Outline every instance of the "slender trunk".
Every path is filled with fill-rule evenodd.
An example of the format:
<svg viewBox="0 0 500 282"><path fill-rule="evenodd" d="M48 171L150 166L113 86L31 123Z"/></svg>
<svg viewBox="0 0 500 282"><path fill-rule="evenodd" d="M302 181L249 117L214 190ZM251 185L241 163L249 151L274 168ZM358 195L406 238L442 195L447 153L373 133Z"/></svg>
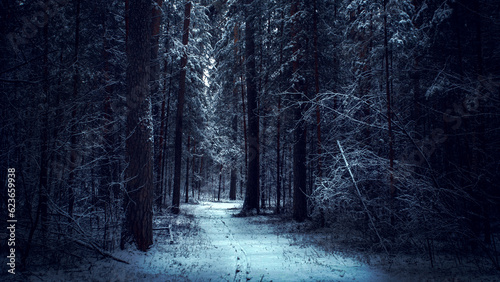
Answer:
<svg viewBox="0 0 500 282"><path fill-rule="evenodd" d="M255 62L255 52L254 35L255 31L254 22L255 13L253 0L246 0L246 19L245 42L246 74L248 117L248 137L249 145L248 143L250 153L248 158L247 188L243 208L243 212L249 211L255 209L258 213L260 212L259 199L260 168L259 161L260 154L259 149L259 117L257 113L258 108L257 99L257 95L256 80L257 78Z"/></svg>
<svg viewBox="0 0 500 282"><path fill-rule="evenodd" d="M186 159L186 166L185 185L185 203L188 203L189 201L189 156L187 156ZM190 146L191 136L189 134L188 139L187 147L187 151L189 154Z"/></svg>
<svg viewBox="0 0 500 282"><path fill-rule="evenodd" d="M163 186L162 179L164 171L163 163L162 161L164 145L165 139L164 141L165 118L165 97L162 102L161 108L160 123L159 146L158 144L159 150L157 158L157 162L158 172L156 178L156 203L157 207L161 210L162 203L163 197Z"/></svg>
<svg viewBox="0 0 500 282"><path fill-rule="evenodd" d="M293 180L293 157L292 150L293 146L291 145L289 148L289 158L291 158L290 166L289 171L288 191L288 193L290 200L288 201L293 201L292 188Z"/></svg>
<svg viewBox="0 0 500 282"><path fill-rule="evenodd" d="M277 180L276 189L277 195L276 214L280 214L281 210L281 197L282 175L282 171L280 174L280 170L281 162L280 156L281 122L281 101L282 99L280 94L278 97L278 102L277 125L277 138L276 145L277 143L276 149L277 153L276 166L276 182ZM280 36L281 39L283 38L284 28L284 13L282 9L281 13ZM281 40L279 61L280 69L283 63L283 40ZM283 203L285 200L285 193L283 193ZM280 75L283 75L282 71L280 71ZM281 92L281 83L279 89Z"/></svg>
<svg viewBox="0 0 500 282"><path fill-rule="evenodd" d="M236 175L236 166L235 159L232 165L231 164L230 177L230 189L229 196L230 200L236 200L236 180L237 182ZM233 136L233 142L237 143L236 142L237 126L237 115L234 115L233 118L232 122Z"/></svg>
<svg viewBox="0 0 500 282"><path fill-rule="evenodd" d="M230 200L236 200L236 164L234 159L233 162L230 174L231 174L230 179L230 191L229 196ZM234 114L232 122L232 140L235 144L237 142L238 116ZM234 33L234 37L233 41L234 45L234 60L237 60L238 56L237 51L237 46L236 46L238 39L238 24L235 24L233 32ZM238 92L236 83L237 75L236 77L237 69L236 65L238 64L234 63L233 72L233 95L236 99ZM235 107L236 109L237 103L235 98Z"/></svg>
<svg viewBox="0 0 500 282"><path fill-rule="evenodd" d="M389 145L390 179L390 193L392 206L395 198L396 190L395 192L393 171L394 162L394 158L393 143L394 143L392 129L392 122L391 118L392 114L391 105L390 80L389 59L388 36L387 19L387 11L386 7L387 3L387 0L384 0L384 42L385 64L385 73L387 108L387 117L388 127L389 141ZM391 215L391 223L394 223L394 215Z"/></svg>
<svg viewBox="0 0 500 282"><path fill-rule="evenodd" d="M220 201L221 190L222 180L222 171L223 167L222 164L220 164L219 179L218 192L217 201Z"/></svg>
<svg viewBox="0 0 500 282"><path fill-rule="evenodd" d="M307 172L305 164L306 162L306 128L304 120L302 116L305 111L305 104L301 103L304 99L305 94L304 87L304 82L301 77L299 68L302 58L301 54L302 50L301 38L299 37L300 33L300 25L297 17L299 1L295 0L291 7L291 16L293 20L292 36L293 40L293 48L294 58L292 63L294 76L298 77L294 79L293 88L293 92L295 96L295 101L299 103L294 110L294 121L298 124L294 129L293 162L293 172L294 176L293 181L294 186L293 197L293 218L297 221L303 221L307 216L307 197L306 184Z"/></svg>
<svg viewBox="0 0 500 282"><path fill-rule="evenodd" d="M285 164L286 164L285 160L286 150L284 144L283 146L282 153L281 168L280 179L282 180L281 183L283 194L283 201L282 199L283 204L282 205L284 210L286 206L286 195L285 180L284 182L285 176Z"/></svg>
<svg viewBox="0 0 500 282"><path fill-rule="evenodd" d="M168 93L166 95L165 99L167 99L165 123L164 135L163 136L162 156L161 175L161 179L160 183L162 191L162 197L163 195L166 201L167 194L170 196L171 190L171 181L167 177L169 170L168 171L167 152L167 147L169 132L169 128L170 109L171 111L170 103L172 99L171 96L172 74L173 72L173 64L171 64L170 69L170 78L169 85L170 85ZM165 188L167 188L167 193L164 193ZM168 188L166 187L168 181Z"/></svg>
<svg viewBox="0 0 500 282"><path fill-rule="evenodd" d="M201 194L201 181L200 178L197 182L198 192L198 200L200 200ZM199 172L198 174L200 177L201 179L201 174L203 166L204 159L203 155L200 160Z"/></svg>
<svg viewBox="0 0 500 282"><path fill-rule="evenodd" d="M240 76L240 84L242 104L243 116L242 115L243 127L244 140L245 162L245 176L248 172L248 149L247 128L247 124L246 117L247 119L245 100L245 94L243 74L243 56L239 56L239 65L241 69ZM235 58L238 57L237 43L239 39L238 32L238 24L236 24L234 28L234 43L235 47L234 48ZM242 196L242 189L243 189L241 185L240 193Z"/></svg>
<svg viewBox="0 0 500 282"><path fill-rule="evenodd" d="M236 184L237 180L236 169L234 168L232 168L230 172L230 200L236 200Z"/></svg>
<svg viewBox="0 0 500 282"><path fill-rule="evenodd" d="M243 188L244 184L243 177L244 173L243 172L243 166L241 166L240 169L240 177L241 175L240 180L240 198L244 197L243 196Z"/></svg>
<svg viewBox="0 0 500 282"><path fill-rule="evenodd" d="M192 197L194 201L195 193L195 179L194 181L195 173L195 160L196 148L196 144L193 140L194 145L193 143L192 156L192 163L191 168L192 166L191 173L191 182L192 187L191 192L192 190Z"/></svg>
<svg viewBox="0 0 500 282"><path fill-rule="evenodd" d="M70 140L71 144L70 161L69 183L68 188L68 210L69 220L72 220L75 198L74 194L74 190L77 183L75 180L75 176L77 157L78 151L76 147L77 143L77 120L76 122L77 108L76 102L78 95L78 86L80 78L79 69L79 64L78 60L79 52L80 28L80 16L81 0L77 0L75 4L76 6L76 13L75 36L73 64L74 64L73 87L73 93L72 97L75 104L72 112L71 129L71 136Z"/></svg>
<svg viewBox="0 0 500 282"><path fill-rule="evenodd" d="M176 119L175 138L174 151L175 149L174 158L174 184L172 200L172 212L177 215L180 211L179 207L180 205L180 191L181 173L182 151L183 116L185 99L186 85L187 63L188 58L187 53L187 48L189 37L190 16L192 4L190 0L186 0L185 5L184 18L182 43L184 49L183 54L181 59L179 87L178 95Z"/></svg>
<svg viewBox="0 0 500 282"><path fill-rule="evenodd" d="M321 153L322 155L321 146L321 116L319 104L319 93L320 89L319 78L319 62L318 39L318 17L317 4L317 0L315 0L314 3L314 28L313 26L314 34L313 42L314 46L314 79L315 83L316 113L316 119L317 141L317 151L318 155L317 172L317 177L322 177L322 167L321 169L322 164Z"/></svg>
<svg viewBox="0 0 500 282"><path fill-rule="evenodd" d="M42 228L43 233L47 230L48 208L48 196L49 194L48 177L49 156L48 155L49 148L48 144L49 126L49 108L48 110L49 102L49 76L48 53L49 44L48 31L48 24L45 25L43 30L44 36L44 71L43 69L44 84L43 88L45 109L42 115L42 121L44 125L41 136L41 145L40 176L39 199L39 204ZM36 224L35 226L31 228L36 228ZM38 219L38 212L37 217Z"/></svg>
<svg viewBox="0 0 500 282"><path fill-rule="evenodd" d="M162 13L161 11L163 0L155 0L152 10L152 23L151 27L152 31L151 50L151 88L152 97L159 95L160 89L160 63L158 59L160 31ZM164 139L163 138L165 107L165 99L163 99L161 105L159 137L156 145L155 143L155 152L157 152L157 159L156 163L157 171L156 175L155 194L156 204L161 210L162 200L162 193L163 187L160 183L161 179L161 169Z"/></svg>
<svg viewBox="0 0 500 282"><path fill-rule="evenodd" d="M276 207L276 211L275 209L276 214L280 214L281 198L281 184L280 163L280 137L281 115L280 116L281 109L281 96L279 96L278 99L278 107L277 128L277 136L276 140L277 144L276 149L277 153L276 166L276 182L277 180L276 186L277 200Z"/></svg>
<svg viewBox="0 0 500 282"><path fill-rule="evenodd" d="M264 209L266 208L266 189L265 185L266 181L266 177L265 170L266 172L266 167L262 167L262 172L260 173L261 177L261 182L260 180L261 185L261 189L260 193L261 199L261 208ZM263 118L263 124L262 129L261 140L262 144L265 144L266 140L266 136L267 118ZM264 158L266 153L265 146L262 146L261 153L262 157ZM267 115L264 111L263 116Z"/></svg>

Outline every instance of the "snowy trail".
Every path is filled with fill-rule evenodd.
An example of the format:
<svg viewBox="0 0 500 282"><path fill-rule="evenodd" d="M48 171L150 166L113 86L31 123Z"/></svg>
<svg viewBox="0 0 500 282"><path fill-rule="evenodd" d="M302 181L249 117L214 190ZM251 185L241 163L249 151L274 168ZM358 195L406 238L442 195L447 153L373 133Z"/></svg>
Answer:
<svg viewBox="0 0 500 282"><path fill-rule="evenodd" d="M378 270L348 258L340 258L334 255L325 253L310 246L306 247L294 245L288 238L276 234L270 224L254 221L260 216L243 218L231 216L237 212L242 203L206 203L199 205L183 206L198 220L198 224L204 232L207 241L206 248L199 253L200 258L215 258L212 265L207 264L193 272L187 275L189 279L202 281L207 279L218 280L222 278L227 281L331 281L392 281L391 277Z"/></svg>
<svg viewBox="0 0 500 282"><path fill-rule="evenodd" d="M181 214L176 216L168 214L155 218L155 224L159 227L171 225L175 243L170 245L170 237L167 231L156 231L154 245L145 253L132 248L116 251L113 255L130 263L126 264L108 259L100 261L90 267L82 265L79 269L64 272L54 271L38 273L52 281L84 281L90 278L94 281L218 281L381 281L411 281L406 279L396 279L380 270L355 260L326 252L308 243L299 243L291 237L290 233L279 234L273 222L279 218L262 216L236 217L231 215L238 213L242 203L240 201L225 203L205 202L197 205L187 204L181 206ZM39 281L36 275L29 281Z"/></svg>

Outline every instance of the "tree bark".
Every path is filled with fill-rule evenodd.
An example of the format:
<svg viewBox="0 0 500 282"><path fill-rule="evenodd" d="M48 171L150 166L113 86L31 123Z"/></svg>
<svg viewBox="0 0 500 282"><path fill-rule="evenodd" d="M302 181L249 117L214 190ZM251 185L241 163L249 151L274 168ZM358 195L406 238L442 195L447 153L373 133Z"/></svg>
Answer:
<svg viewBox="0 0 500 282"><path fill-rule="evenodd" d="M189 32L191 8L192 6L191 1L187 0L185 4L183 34L182 42L184 50L183 55L181 59L179 87L176 118L175 138L174 149L175 150L174 157L174 183L172 201L172 212L177 215L180 211L179 207L180 205L180 191L181 173L182 151L183 118L184 107L185 101L187 65L187 48L189 37Z"/></svg>
<svg viewBox="0 0 500 282"><path fill-rule="evenodd" d="M307 172L305 164L306 162L306 128L304 120L302 116L305 111L305 104L302 103L305 95L304 90L304 82L302 77L299 72L299 68L301 63L301 57L302 47L300 35L301 32L300 25L297 19L299 1L295 0L291 7L291 15L293 22L293 26L292 33L294 58L292 63L293 67L293 73L295 77L293 85L293 94L296 96L294 100L298 103L294 110L294 120L297 124L294 129L293 162L293 218L297 221L302 221L307 218L307 203L306 184Z"/></svg>
<svg viewBox="0 0 500 282"><path fill-rule="evenodd" d="M243 206L243 213L256 209L257 213L260 213L259 200L260 167L259 162L259 117L257 113L258 108L257 101L257 95L256 80L257 78L255 62L255 54L254 35L255 31L254 24L254 18L256 14L254 10L254 5L253 0L246 0L246 17L245 40L246 73L248 121L249 154L248 161L247 186L245 198Z"/></svg>
<svg viewBox="0 0 500 282"><path fill-rule="evenodd" d="M238 88L236 84L237 76L237 67L236 60L240 61L238 58L237 46L236 46L238 39L238 24L235 24L233 31L233 41L234 47L233 52L234 57L233 66L234 64L233 71L233 90L234 101L234 106L236 109L238 104L236 99L238 92ZM236 161L234 157L232 167L230 173L230 191L229 196L230 200L236 200L236 183L237 179L236 174ZM232 122L232 140L235 144L237 142L238 120L238 115L234 114ZM245 159L246 157L246 144L245 146ZM245 126L246 128L246 121L244 120ZM243 120L244 116L243 114Z"/></svg>
<svg viewBox="0 0 500 282"><path fill-rule="evenodd" d="M132 235L138 249L145 252L153 243L152 222L152 201L154 188L153 179L153 142L151 102L149 82L150 78L151 42L151 0L135 0L130 2L129 25L129 34L127 42L127 58L128 62L127 73L127 101L128 111L126 125L126 158L128 165L125 172L126 178L126 190L128 194L125 198L126 223L127 235Z"/></svg>

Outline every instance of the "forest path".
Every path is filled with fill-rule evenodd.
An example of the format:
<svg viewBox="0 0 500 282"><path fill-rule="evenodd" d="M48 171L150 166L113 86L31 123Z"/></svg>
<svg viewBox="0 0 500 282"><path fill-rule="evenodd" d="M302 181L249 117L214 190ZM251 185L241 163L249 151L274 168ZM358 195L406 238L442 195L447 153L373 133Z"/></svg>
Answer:
<svg viewBox="0 0 500 282"><path fill-rule="evenodd" d="M292 222L277 223L283 218L275 216L267 216L233 217L241 209L242 201L230 202L203 202L199 204L181 204L181 214L174 215L169 212L157 212L154 219L155 233L153 246L146 252L142 252L133 247L115 251L113 255L129 263L127 264L110 259L96 259L90 264L82 264L74 269L58 270L44 269L32 275L28 281L111 281L115 282L150 281L275 281L414 281L406 279L396 279L382 271L359 261L323 250L313 244L315 234L298 232L279 232L282 229L299 226ZM170 235L165 228L171 224L174 244L170 244ZM20 281L26 281L23 277L19 275Z"/></svg>
<svg viewBox="0 0 500 282"><path fill-rule="evenodd" d="M378 270L349 258L344 258L327 253L312 246L299 246L283 234L279 234L266 216L241 217L234 217L241 207L241 202L206 202L199 205L183 205L185 212L193 215L203 232L206 247L198 254L200 258L209 258L213 259L211 266L205 264L209 269L197 269L196 273L191 273L188 277L192 280L203 280L212 278L216 280L223 279L229 281L339 281L392 281L391 277ZM217 277L208 274L218 273Z"/></svg>

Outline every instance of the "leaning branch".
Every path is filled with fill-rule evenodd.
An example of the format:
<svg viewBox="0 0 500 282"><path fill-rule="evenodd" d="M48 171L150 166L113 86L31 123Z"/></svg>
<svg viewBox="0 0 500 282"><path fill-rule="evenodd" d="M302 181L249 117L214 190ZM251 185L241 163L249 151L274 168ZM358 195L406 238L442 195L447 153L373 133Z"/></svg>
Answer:
<svg viewBox="0 0 500 282"><path fill-rule="evenodd" d="M344 153L343 149L339 141L337 139L337 143L339 147L342 156L345 162L348 171L350 175L356 189L358 195L360 199L367 214L375 232L379 239L382 246L387 254L389 254L387 249L375 225L372 217L364 201L354 177Z"/></svg>

